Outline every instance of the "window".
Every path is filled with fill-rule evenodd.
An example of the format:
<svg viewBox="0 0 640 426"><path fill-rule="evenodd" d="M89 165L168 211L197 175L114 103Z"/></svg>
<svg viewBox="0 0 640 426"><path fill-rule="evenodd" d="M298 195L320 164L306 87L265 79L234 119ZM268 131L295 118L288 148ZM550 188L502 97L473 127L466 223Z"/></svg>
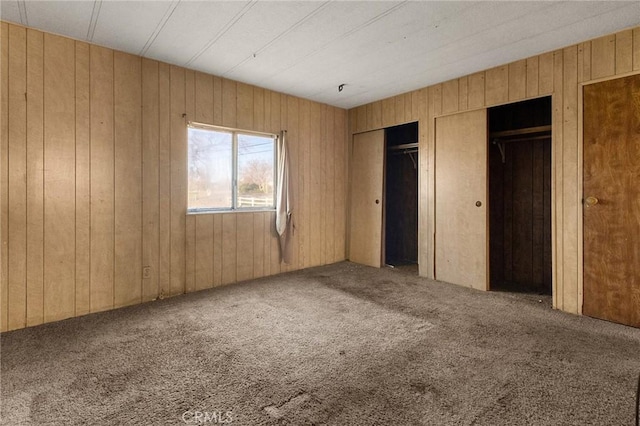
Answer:
<svg viewBox="0 0 640 426"><path fill-rule="evenodd" d="M275 135L201 125L191 124L188 129L188 208L190 212L221 210L271 209L275 208L275 173L276 139Z"/></svg>

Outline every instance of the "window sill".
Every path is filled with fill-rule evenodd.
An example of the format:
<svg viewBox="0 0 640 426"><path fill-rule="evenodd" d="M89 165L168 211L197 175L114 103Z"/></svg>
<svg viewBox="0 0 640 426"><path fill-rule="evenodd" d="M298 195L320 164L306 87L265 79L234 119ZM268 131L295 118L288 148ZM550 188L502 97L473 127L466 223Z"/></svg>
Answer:
<svg viewBox="0 0 640 426"><path fill-rule="evenodd" d="M246 209L224 210L187 210L186 216L196 215L213 214L230 214L253 213L259 213L274 212L277 210L274 208L256 208L254 209Z"/></svg>

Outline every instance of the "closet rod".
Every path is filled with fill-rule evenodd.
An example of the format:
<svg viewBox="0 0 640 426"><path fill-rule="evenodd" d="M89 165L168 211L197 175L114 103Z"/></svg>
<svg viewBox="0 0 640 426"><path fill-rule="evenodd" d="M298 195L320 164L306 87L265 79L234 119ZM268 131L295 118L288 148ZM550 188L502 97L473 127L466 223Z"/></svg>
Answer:
<svg viewBox="0 0 640 426"><path fill-rule="evenodd" d="M416 148L414 149L395 150L391 150L389 151L393 151L389 153L392 154L396 155L396 154L400 155L416 153L418 152L418 149Z"/></svg>
<svg viewBox="0 0 640 426"><path fill-rule="evenodd" d="M387 150L392 151L398 151L410 149L417 149L418 147L418 143L407 143L409 144L404 144L392 146L388 146Z"/></svg>
<svg viewBox="0 0 640 426"><path fill-rule="evenodd" d="M498 131L490 133L490 138L498 138L514 136L537 133L550 132L552 128L550 124L545 126L541 126L531 127L513 130L502 131Z"/></svg>
<svg viewBox="0 0 640 426"><path fill-rule="evenodd" d="M538 140L549 139L551 136L550 132L546 134L542 135L534 135L526 137L518 138L514 138L504 139L496 138L494 139L494 143L498 142L503 143L514 142L527 141Z"/></svg>

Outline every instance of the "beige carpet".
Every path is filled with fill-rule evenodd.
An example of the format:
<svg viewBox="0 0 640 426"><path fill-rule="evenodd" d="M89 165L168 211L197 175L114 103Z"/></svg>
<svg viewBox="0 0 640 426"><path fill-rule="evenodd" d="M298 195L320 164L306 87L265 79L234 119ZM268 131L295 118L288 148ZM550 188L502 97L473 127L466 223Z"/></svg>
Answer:
<svg viewBox="0 0 640 426"><path fill-rule="evenodd" d="M376 269L344 263L249 282L4 334L1 339L2 425L148 425L225 423L236 425L527 425L633 425L636 383L640 365L640 330L551 310L549 299L505 293L484 293L418 278L410 270Z"/></svg>

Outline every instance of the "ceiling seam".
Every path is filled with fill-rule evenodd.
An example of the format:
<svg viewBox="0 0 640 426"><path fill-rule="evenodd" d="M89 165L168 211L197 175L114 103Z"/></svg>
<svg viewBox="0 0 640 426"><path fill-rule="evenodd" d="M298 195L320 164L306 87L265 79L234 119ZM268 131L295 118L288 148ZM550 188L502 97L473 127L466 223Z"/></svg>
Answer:
<svg viewBox="0 0 640 426"><path fill-rule="evenodd" d="M488 26L471 34L453 40L438 46L434 48L422 50L416 53L422 57L426 57L431 54L439 51L449 46L464 40L479 36L495 29L509 25L533 13L539 14L544 10L548 10L546 6L535 9L535 12L529 11L523 12L498 25ZM442 67L441 63L433 66L428 65L419 72L406 75L404 79L411 79L428 71L436 70ZM464 58L464 61L490 53L494 52L499 49L490 49L479 52L472 56ZM381 90L387 88L393 88L398 84L394 82L382 85L378 85L376 88ZM395 64L390 64L384 67L377 68L375 73L380 73L386 70L393 69ZM343 97L344 101L360 96L362 93L354 93ZM313 98L327 90L320 90L308 95ZM519 39L509 44L517 44L530 37L526 36ZM449 66L463 61L462 59L454 62L449 62L445 65ZM421 34L424 30L424 28L411 34ZM554 4L549 7L559 7L562 5ZM443 80L430 84L438 84L447 80ZM589 18L585 18L573 22L576 23ZM442 18L439 22L446 20L448 18ZM478 4L470 8L472 11ZM458 78L461 76L454 76L453 78ZM558 27L552 30L557 31Z"/></svg>
<svg viewBox="0 0 640 426"><path fill-rule="evenodd" d="M93 39L99 16L102 4L102 0L96 0L93 7L86 39L87 41L91 42Z"/></svg>
<svg viewBox="0 0 640 426"><path fill-rule="evenodd" d="M323 10L326 9L333 0L331 0L324 3L320 6L289 27L289 28L282 32L255 52L254 54L246 58L234 66L224 72L223 72L222 76L226 76L226 75L247 62L261 53L274 44L279 40L300 26L319 13Z"/></svg>
<svg viewBox="0 0 640 426"><path fill-rule="evenodd" d="M18 3L19 12L21 24L26 25L24 26L29 26L27 13L26 4L26 0L19 0Z"/></svg>
<svg viewBox="0 0 640 426"><path fill-rule="evenodd" d="M243 7L220 31L215 35L213 39L206 43L204 47L188 60L183 66L187 67L196 60L210 48L242 18L257 2L259 0L252 0Z"/></svg>
<svg viewBox="0 0 640 426"><path fill-rule="evenodd" d="M260 82L263 82L271 78L276 75L288 70L299 64L308 58L316 54L328 46L353 34L365 28L379 20L395 12L406 5L409 0L405 0L400 3L390 8L379 14L355 28L327 42L315 50L310 52L291 65L267 77Z"/></svg>
<svg viewBox="0 0 640 426"><path fill-rule="evenodd" d="M181 0L174 0L168 7L163 16L156 26L156 27L139 53L139 56L145 56L148 51L155 41L175 11Z"/></svg>
<svg viewBox="0 0 640 426"><path fill-rule="evenodd" d="M447 63L446 66L450 67L490 53L493 53L508 46L512 46L517 45L530 39L530 37L524 37L497 48L491 48L473 55ZM604 13L599 13L585 17L580 18L570 23L573 25L592 19L596 19L617 10L626 8L631 5L626 4ZM447 78L443 79L436 79L429 83L425 86L406 90L401 93L405 93L425 87L436 85L452 79L460 78L464 75L455 75L447 74ZM440 66L426 68L417 73L412 73L404 76L404 80L412 80L415 76L424 75L425 71L437 70L442 67ZM566 26L565 24L556 26L552 29L546 31L545 33L555 33L563 30ZM342 99L346 102L350 99L357 99L362 97L363 93L355 93ZM394 87L395 83L385 83L387 84L377 85L375 88L381 90ZM465 75L469 75L488 69L481 67ZM522 16L501 24L505 25L522 17ZM531 57L545 53L545 50L531 55ZM481 32L474 33L473 36L492 30L488 29ZM498 66L506 66L511 62L508 61ZM357 101L355 105L350 108L360 105ZM365 100L364 104L369 103ZM552 51L546 51L547 54Z"/></svg>

